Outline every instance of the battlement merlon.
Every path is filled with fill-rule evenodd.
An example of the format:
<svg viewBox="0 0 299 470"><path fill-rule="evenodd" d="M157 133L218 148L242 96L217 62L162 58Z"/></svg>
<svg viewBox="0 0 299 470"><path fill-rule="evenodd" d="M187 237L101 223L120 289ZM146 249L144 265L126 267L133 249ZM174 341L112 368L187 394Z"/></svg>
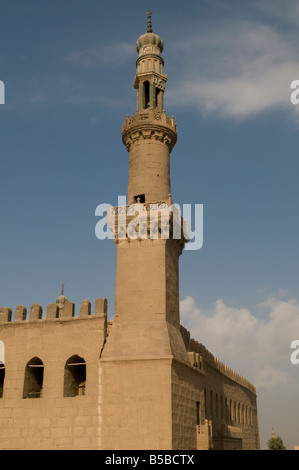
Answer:
<svg viewBox="0 0 299 470"><path fill-rule="evenodd" d="M91 302L86 299L82 301L80 306L79 315L75 317L75 304L70 301L66 301L61 309L57 303L50 303L47 307L45 318L43 318L43 309L41 305L32 303L28 320L27 319L27 311L26 307L21 305L16 307L14 318L12 322L12 309L7 307L0 308L0 325L10 323L15 324L19 324L23 322L45 321L73 319L102 317L107 324L107 298L97 298L95 302L94 313L91 312Z"/></svg>

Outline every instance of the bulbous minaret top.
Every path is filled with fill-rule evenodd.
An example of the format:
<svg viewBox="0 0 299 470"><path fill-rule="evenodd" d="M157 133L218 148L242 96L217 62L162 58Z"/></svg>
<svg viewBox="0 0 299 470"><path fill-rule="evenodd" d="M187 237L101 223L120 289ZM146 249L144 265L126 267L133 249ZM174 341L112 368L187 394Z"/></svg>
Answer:
<svg viewBox="0 0 299 470"><path fill-rule="evenodd" d="M61 294L60 295L56 300L56 304L58 305L59 309L59 311L62 311L64 307L64 305L68 300L68 299L64 294L64 284L62 284Z"/></svg>
<svg viewBox="0 0 299 470"><path fill-rule="evenodd" d="M161 111L163 110L163 96L167 79L167 75L163 73L164 60L161 56L164 45L163 41L158 35L153 33L152 30L151 17L152 11L147 13L148 17L148 23L147 32L139 37L136 44L136 49L139 55L136 64L137 69L134 84L137 91L137 111L151 107Z"/></svg>
<svg viewBox="0 0 299 470"><path fill-rule="evenodd" d="M164 44L162 39L156 34L154 34L152 30L151 17L152 11L149 12L147 12L148 18L148 22L147 33L143 34L137 41L136 45L136 49L139 55L141 55L145 53L148 53L150 50L155 52L160 55L163 51ZM146 49L147 46L155 46L150 49Z"/></svg>

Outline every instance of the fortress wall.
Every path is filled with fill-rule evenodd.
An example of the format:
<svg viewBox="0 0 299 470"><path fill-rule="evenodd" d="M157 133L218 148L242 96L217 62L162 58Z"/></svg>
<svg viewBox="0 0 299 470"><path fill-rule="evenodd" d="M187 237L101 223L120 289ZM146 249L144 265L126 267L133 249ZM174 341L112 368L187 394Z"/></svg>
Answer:
<svg viewBox="0 0 299 470"><path fill-rule="evenodd" d="M259 448L256 395L250 390L221 372L203 359L203 369L206 375L205 382L205 411L207 419L212 421L213 427L213 435L227 435L242 438L242 449L252 449Z"/></svg>
<svg viewBox="0 0 299 470"><path fill-rule="evenodd" d="M99 357L105 340L107 329L107 312L105 299L97 299L95 313L91 315L88 300L82 303L79 316L74 317L74 305L70 302L61 318L56 318L57 311L55 303L48 305L46 319L41 319L41 307L35 304L31 309L30 320L25 320L24 308L17 308L14 322L8 321L12 315L9 309L0 309L0 340L4 346L5 377L2 398L0 398L0 449L99 449L101 445L101 393L99 381ZM86 367L85 395L71 396L64 396L65 364L74 355L84 359ZM43 387L39 398L23 398L26 365L33 358L39 358L44 367Z"/></svg>
<svg viewBox="0 0 299 470"><path fill-rule="evenodd" d="M204 384L205 376L203 372L199 367L195 369L180 362L173 360L171 372L172 376L172 439L173 450L193 450L197 449L197 425L204 422Z"/></svg>
<svg viewBox="0 0 299 470"><path fill-rule="evenodd" d="M191 338L188 330L181 326L181 331L185 345L191 359L192 351L200 364L205 375L204 386L204 412L206 419L211 420L213 428L213 436L222 436L242 438L242 443L243 449L252 449L259 448L259 438L257 412L256 391L255 387L245 378L228 367L220 361L201 344Z"/></svg>

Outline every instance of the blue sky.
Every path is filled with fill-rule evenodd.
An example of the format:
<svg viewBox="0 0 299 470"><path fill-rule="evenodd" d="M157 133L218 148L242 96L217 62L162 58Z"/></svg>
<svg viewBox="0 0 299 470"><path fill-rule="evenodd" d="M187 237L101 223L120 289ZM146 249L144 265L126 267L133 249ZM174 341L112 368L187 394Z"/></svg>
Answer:
<svg viewBox="0 0 299 470"><path fill-rule="evenodd" d="M121 126L127 114L135 114L136 99L134 83L137 38L146 31L146 11L151 7L153 29L165 41L163 56L168 80L165 96L166 114L174 115L178 128L178 141L171 155L171 179L173 200L179 204L204 204L204 245L199 251L186 251L180 259L181 319L196 339L203 343L218 357L257 385L262 447L266 443L273 427L290 448L299 443L298 380L299 367L290 364L290 342L299 338L299 309L298 268L299 263L298 178L299 108L290 103L290 82L299 78L298 3L292 0L254 1L157 1L99 2L95 0L1 0L0 78L5 84L5 105L0 105L0 179L1 187L0 302L2 306L25 305L29 311L31 303L40 303L44 308L59 295L61 282L65 282L65 293L78 309L83 299L108 298L109 314L113 319L116 249L112 240L99 241L95 236L95 208L102 203L117 204L117 197L127 193L128 154L121 141Z"/></svg>

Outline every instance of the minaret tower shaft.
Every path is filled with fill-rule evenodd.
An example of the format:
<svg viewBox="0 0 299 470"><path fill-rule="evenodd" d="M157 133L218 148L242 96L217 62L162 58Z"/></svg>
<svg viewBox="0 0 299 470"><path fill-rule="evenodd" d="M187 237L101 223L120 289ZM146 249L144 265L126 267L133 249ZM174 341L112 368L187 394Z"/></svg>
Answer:
<svg viewBox="0 0 299 470"><path fill-rule="evenodd" d="M154 202L168 199L171 192L170 183L169 156L177 140L177 129L173 118L166 116L164 109L164 93L167 79L167 75L163 73L164 62L161 54L163 50L163 40L157 35L152 32L150 12L148 12L148 33L141 35L137 42L136 48L139 55L136 64L137 69L134 81L134 86L137 91L137 112L133 117L128 117L122 127L122 140L130 154L129 169L128 196L128 204L135 203L139 197L141 203L146 202Z"/></svg>
<svg viewBox="0 0 299 470"><path fill-rule="evenodd" d="M179 236L174 236L175 223L182 221L181 215L175 219L172 204L170 184L170 154L177 140L177 128L173 117L168 117L163 108L163 98L167 77L163 71L164 62L161 56L163 45L162 39L152 32L151 13L148 13L148 32L138 38L137 45L138 58L134 86L137 91L137 110L134 116L127 116L122 128L122 140L129 153L128 205L124 207L115 207L106 221L114 233L117 252L114 322L101 356L101 379L103 394L103 424L107 434L103 438L103 449L172 449L175 442L180 442L180 433L190 434L190 425L187 432L181 430L183 419L176 413L178 423L173 418L173 403L177 388L172 379L178 375L177 368L191 367L180 329L179 298L179 259L185 244L183 225L179 225ZM133 226L133 235L138 231L139 236L132 235L132 207L140 216L139 223ZM195 446L195 423L190 436L191 446ZM157 216L154 234L151 222L153 214ZM196 401L191 405L196 410ZM193 409L190 415L197 415Z"/></svg>

